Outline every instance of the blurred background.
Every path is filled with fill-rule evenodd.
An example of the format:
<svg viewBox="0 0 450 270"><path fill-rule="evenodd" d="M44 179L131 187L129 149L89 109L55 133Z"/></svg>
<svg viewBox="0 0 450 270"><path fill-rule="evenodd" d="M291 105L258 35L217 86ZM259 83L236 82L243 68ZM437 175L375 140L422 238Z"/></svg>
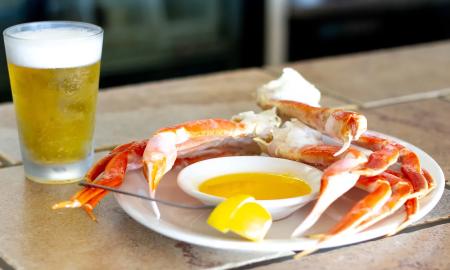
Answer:
<svg viewBox="0 0 450 270"><path fill-rule="evenodd" d="M278 64L290 61L335 55L446 39L450 37L450 0L171 0L0 0L0 25L4 28L18 23L45 20L70 20L90 22L102 26L105 32L102 62L101 87L105 87L247 67ZM0 102L11 100L4 50L2 48L0 56Z"/></svg>

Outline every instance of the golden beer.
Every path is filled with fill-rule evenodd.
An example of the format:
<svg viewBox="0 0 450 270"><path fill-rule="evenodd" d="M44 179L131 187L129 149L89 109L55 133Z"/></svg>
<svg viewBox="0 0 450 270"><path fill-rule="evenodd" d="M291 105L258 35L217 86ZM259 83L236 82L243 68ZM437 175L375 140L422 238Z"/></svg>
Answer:
<svg viewBox="0 0 450 270"><path fill-rule="evenodd" d="M96 62L92 65L70 68L43 69L23 67L12 64L8 64L11 87L16 110L17 120L21 142L25 147L26 154L36 163L47 164L78 161L86 157L91 152L91 144L94 128L96 99L99 81L100 63Z"/></svg>
<svg viewBox="0 0 450 270"><path fill-rule="evenodd" d="M95 122L95 112L99 81L100 64L103 36L103 30L99 27L88 23L61 21L49 21L47 22L26 23L10 27L3 32L11 87L16 114L20 144L25 173L29 179L45 183L63 183L76 181L81 179L92 164L93 158L93 137Z"/></svg>

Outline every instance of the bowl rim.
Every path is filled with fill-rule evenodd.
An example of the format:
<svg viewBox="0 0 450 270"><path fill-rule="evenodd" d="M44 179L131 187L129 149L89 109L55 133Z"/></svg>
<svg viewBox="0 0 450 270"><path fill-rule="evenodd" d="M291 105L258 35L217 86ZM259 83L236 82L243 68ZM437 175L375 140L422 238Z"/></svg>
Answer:
<svg viewBox="0 0 450 270"><path fill-rule="evenodd" d="M198 170L198 168L213 162L217 162L221 160L240 160L244 159L269 160L275 162L289 164L292 166L296 166L305 168L319 175L318 179L306 179L306 177L301 177L312 188L311 193L305 195L281 199L263 200L255 200L263 206L278 207L287 207L297 205L301 203L308 202L315 199L318 195L320 187L320 183L322 175L322 171L307 164L300 162L287 159L265 156L229 156L227 157L219 157L200 161L187 166L180 171L177 177L177 183L181 190L187 194L203 202L204 203L206 201L211 204L217 204L226 199L224 198L204 193L198 190L199 185L210 178L210 177L200 180L197 187L188 179L191 170ZM253 170L249 168L248 172L259 172L257 167ZM319 183L311 183L315 181ZM231 171L230 174L235 172ZM283 174L283 171L279 172ZM294 176L299 176L294 174Z"/></svg>

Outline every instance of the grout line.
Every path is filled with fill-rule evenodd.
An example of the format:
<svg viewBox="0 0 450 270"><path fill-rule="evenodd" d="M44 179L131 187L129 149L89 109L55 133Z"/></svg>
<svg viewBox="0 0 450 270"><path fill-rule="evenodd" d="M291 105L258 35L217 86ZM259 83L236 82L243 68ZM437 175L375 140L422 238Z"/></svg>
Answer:
<svg viewBox="0 0 450 270"><path fill-rule="evenodd" d="M268 65L262 66L261 69L265 72L269 74L269 75L274 77L277 78L281 76L282 70L285 66L284 65L290 65L288 64L284 64L283 67L279 66L280 70L278 71L272 70L272 68L270 68L275 66Z"/></svg>
<svg viewBox="0 0 450 270"><path fill-rule="evenodd" d="M94 149L94 153L97 153L106 151L110 151L117 147L119 145L109 145L108 146L104 146L96 147L98 148Z"/></svg>
<svg viewBox="0 0 450 270"><path fill-rule="evenodd" d="M440 96L439 99L446 102L450 102L450 95L442 95L444 96Z"/></svg>
<svg viewBox="0 0 450 270"><path fill-rule="evenodd" d="M5 270L14 270L15 268L9 264L3 259L0 256L0 269Z"/></svg>
<svg viewBox="0 0 450 270"><path fill-rule="evenodd" d="M287 261L292 260L292 259L294 255L286 255L288 256L283 256L276 258L258 262L252 263L245 265L237 267L228 268L228 269L233 270L243 270L252 269L257 267L268 266L273 264L280 263ZM276 269L276 267L273 268Z"/></svg>
<svg viewBox="0 0 450 270"><path fill-rule="evenodd" d="M330 108L337 109L349 110L354 111L358 110L361 108L358 105L354 104L349 104L347 105L337 106L333 106Z"/></svg>
<svg viewBox="0 0 450 270"><path fill-rule="evenodd" d="M367 109L386 106L410 102L435 98L439 98L450 94L450 88L443 88L445 89L432 90L432 91L416 93L413 94L389 98L366 102L361 105L361 108Z"/></svg>
<svg viewBox="0 0 450 270"><path fill-rule="evenodd" d="M439 218L423 223L405 228L404 230L396 234L397 235L409 233L413 233L413 232L441 225L450 223L450 215ZM287 256L282 256L277 258L271 259L264 261L252 263L238 267L234 268L229 268L235 270L242 270L251 269L257 267L266 266L271 265L276 263L280 263L293 260L292 254ZM377 241L388 237L383 236L372 239L356 243L346 245L337 247L326 248L315 252L308 256L314 256L314 254L320 254L329 252L334 250L341 249L352 246L363 244L369 242ZM396 237L395 236L390 237Z"/></svg>
<svg viewBox="0 0 450 270"><path fill-rule="evenodd" d="M329 92L325 90L320 90L320 92L327 96L338 100L348 104L348 105L341 106L344 108L348 107L349 108L353 108L358 109L362 108L362 104L359 102L350 98L344 97L334 93Z"/></svg>
<svg viewBox="0 0 450 270"><path fill-rule="evenodd" d="M427 220L422 223L417 224L404 229L404 230L399 232L398 234L406 233L410 233L423 229L429 228L434 226L439 225L450 223L450 214L447 214L447 216L440 217L429 220Z"/></svg>
<svg viewBox="0 0 450 270"><path fill-rule="evenodd" d="M4 169L13 167L22 166L23 164L23 162L21 161L14 163L9 162L9 161L0 155L0 161L2 164L0 165L0 169ZM94 150L94 153L108 152L115 148L117 146L101 146L103 147L99 147Z"/></svg>
<svg viewBox="0 0 450 270"><path fill-rule="evenodd" d="M23 164L21 161L16 163L10 164L9 164L5 166L0 167L0 169L4 169L13 167L22 166Z"/></svg>
<svg viewBox="0 0 450 270"><path fill-rule="evenodd" d="M273 70L269 67L272 67L269 65L265 65L267 66L262 66L261 69L262 71L275 78L277 78L281 76L281 75L282 67L280 71L280 72Z"/></svg>
<svg viewBox="0 0 450 270"><path fill-rule="evenodd" d="M7 167L13 165L13 163L11 162L5 157L0 154L0 168Z"/></svg>
<svg viewBox="0 0 450 270"><path fill-rule="evenodd" d="M0 161L0 169L9 167L11 165L5 164Z"/></svg>

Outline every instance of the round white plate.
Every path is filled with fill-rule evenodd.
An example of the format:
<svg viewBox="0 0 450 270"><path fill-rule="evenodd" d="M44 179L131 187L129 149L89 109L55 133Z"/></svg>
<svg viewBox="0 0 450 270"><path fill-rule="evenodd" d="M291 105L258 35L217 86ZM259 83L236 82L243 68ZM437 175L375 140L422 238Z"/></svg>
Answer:
<svg viewBox="0 0 450 270"><path fill-rule="evenodd" d="M114 194L117 201L127 214L143 225L159 233L171 238L193 244L215 248L224 249L254 251L284 251L308 249L314 245L315 240L304 238L290 238L290 234L311 209L313 202L297 211L287 218L273 223L265 240L258 242L251 242L240 238L231 233L223 234L208 226L206 220L211 210L187 210L166 206L159 204L161 219L156 219L151 207L150 202L121 194ZM445 182L443 172L437 163L425 152L410 144L394 138L415 152L419 157L423 168L427 169L436 182L436 188L425 197L420 200L420 209L414 221L419 220L432 210L443 194ZM355 202L367 193L354 188L339 199L328 209L314 226L305 234L326 232L332 226L348 211ZM357 234L330 242L324 247L331 247L349 244L367 240L382 236L392 231L404 218L403 208L394 214L364 231ZM176 184L176 176L179 171L172 171L162 179L157 191L157 198L188 204L200 204L197 200L185 194ZM141 170L128 172L120 189L148 196L147 185Z"/></svg>

